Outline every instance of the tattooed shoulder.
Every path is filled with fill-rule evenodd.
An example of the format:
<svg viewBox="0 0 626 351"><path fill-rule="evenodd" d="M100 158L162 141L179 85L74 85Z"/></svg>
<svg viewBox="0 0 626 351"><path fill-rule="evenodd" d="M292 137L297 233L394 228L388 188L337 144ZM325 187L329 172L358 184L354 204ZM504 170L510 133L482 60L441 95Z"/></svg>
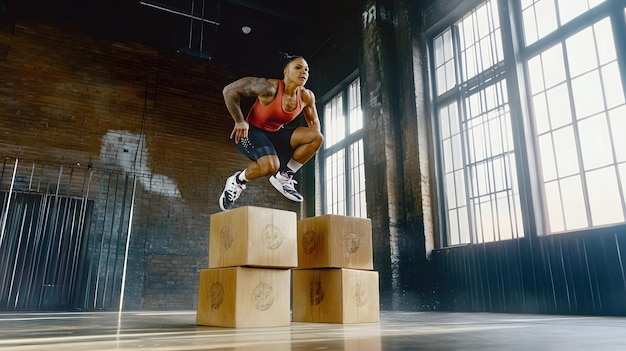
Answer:
<svg viewBox="0 0 626 351"><path fill-rule="evenodd" d="M276 90L276 85L270 79L262 78L251 77L247 77L239 80L236 88L239 90L242 95L247 96L264 96L273 95Z"/></svg>

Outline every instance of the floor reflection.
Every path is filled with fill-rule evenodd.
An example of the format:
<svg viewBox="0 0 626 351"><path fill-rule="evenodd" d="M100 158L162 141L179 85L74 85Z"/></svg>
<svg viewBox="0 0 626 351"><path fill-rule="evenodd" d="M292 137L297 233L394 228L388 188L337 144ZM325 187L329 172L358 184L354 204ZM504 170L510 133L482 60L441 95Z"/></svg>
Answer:
<svg viewBox="0 0 626 351"><path fill-rule="evenodd" d="M197 350L276 351L320 350L347 351L414 350L622 350L626 344L626 318L550 316L472 313L400 312L381 312L381 323L352 324L291 323L288 327L257 328L228 328L195 326L195 311L156 311L152 312L116 312L14 313L0 313L0 350L136 350L140 349L158 351Z"/></svg>

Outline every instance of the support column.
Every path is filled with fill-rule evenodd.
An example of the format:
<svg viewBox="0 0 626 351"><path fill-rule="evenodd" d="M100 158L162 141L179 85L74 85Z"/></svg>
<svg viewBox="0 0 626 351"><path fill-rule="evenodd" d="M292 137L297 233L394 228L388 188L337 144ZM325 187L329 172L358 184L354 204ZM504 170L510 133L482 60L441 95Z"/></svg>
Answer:
<svg viewBox="0 0 626 351"><path fill-rule="evenodd" d="M396 133L394 123L394 114L395 78L391 67L395 57L395 52L393 24L388 16L391 12L389 5L382 2L369 0L365 2L362 18L362 48L361 63L362 105L366 131L364 138L365 151L366 183L369 216L372 220L373 236L374 265L380 276L381 309L394 309L394 300L400 289L398 266L400 258L398 254L398 239L402 234L399 229L403 200L399 193L402 188L402 174L400 161L399 139Z"/></svg>
<svg viewBox="0 0 626 351"><path fill-rule="evenodd" d="M425 250L424 195L429 196L423 180L428 178L428 169L422 170L422 166L429 164L419 157L424 157L426 128L423 123L424 111L418 107L424 99L424 84L420 52L413 40L414 35L410 24L418 12L407 0L364 0L361 27L362 37L360 70L361 74L362 104L365 124L365 159L368 214L372 221L373 232L374 266L380 273L381 309L426 310L430 304L423 294L428 292L428 263ZM399 21L394 14L394 7L402 14Z"/></svg>

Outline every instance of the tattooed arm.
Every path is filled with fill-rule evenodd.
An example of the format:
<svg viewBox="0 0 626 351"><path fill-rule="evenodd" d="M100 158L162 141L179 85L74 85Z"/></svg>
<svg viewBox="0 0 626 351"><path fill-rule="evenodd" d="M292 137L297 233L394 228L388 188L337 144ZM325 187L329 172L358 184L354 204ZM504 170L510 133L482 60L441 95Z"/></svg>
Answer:
<svg viewBox="0 0 626 351"><path fill-rule="evenodd" d="M239 139L248 137L248 132L249 126L245 119L240 105L242 96L247 97L255 97L259 99L261 103L266 104L270 102L274 97L277 91L277 80L273 79L269 79L252 77L245 77L231 83L223 89L223 94L226 106L232 117L235 122L235 126L230 136L231 139L235 138L235 143L238 143Z"/></svg>

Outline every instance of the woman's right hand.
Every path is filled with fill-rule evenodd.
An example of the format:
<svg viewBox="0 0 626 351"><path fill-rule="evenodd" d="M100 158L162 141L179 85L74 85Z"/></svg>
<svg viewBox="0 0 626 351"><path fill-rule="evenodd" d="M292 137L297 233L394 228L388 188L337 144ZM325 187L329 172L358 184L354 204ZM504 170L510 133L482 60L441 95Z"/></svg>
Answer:
<svg viewBox="0 0 626 351"><path fill-rule="evenodd" d="M238 144L239 140L243 138L247 138L248 136L249 125L247 122L243 121L241 122L237 122L234 127L232 133L231 131L230 139L234 139L236 144Z"/></svg>

